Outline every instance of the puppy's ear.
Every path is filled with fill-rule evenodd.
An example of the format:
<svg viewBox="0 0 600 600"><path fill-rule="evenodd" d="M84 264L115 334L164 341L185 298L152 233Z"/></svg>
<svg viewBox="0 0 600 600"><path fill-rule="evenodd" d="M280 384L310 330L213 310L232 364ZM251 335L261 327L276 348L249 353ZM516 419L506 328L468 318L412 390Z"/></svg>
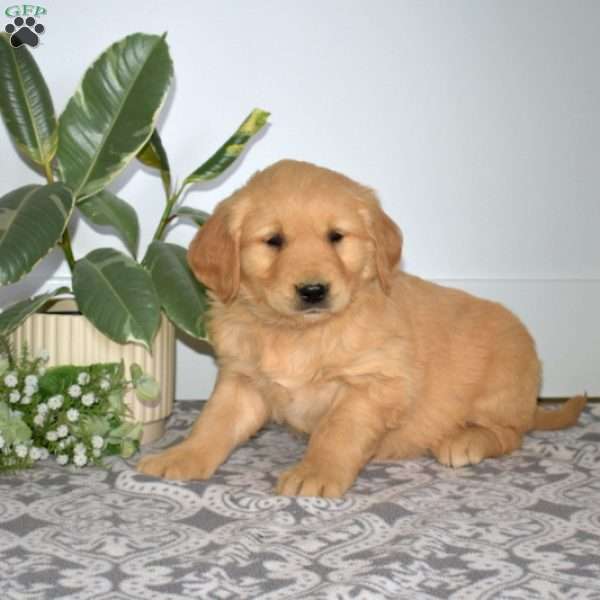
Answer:
<svg viewBox="0 0 600 600"><path fill-rule="evenodd" d="M213 291L222 302L227 303L233 300L238 293L240 278L239 242L239 231L233 231L230 216L231 209L229 200L222 203L200 229L192 241L187 253L188 263L195 276L208 288Z"/></svg>
<svg viewBox="0 0 600 600"><path fill-rule="evenodd" d="M401 255L403 241L401 232L397 225L386 215L380 207L378 202L373 196L373 201L369 203L368 209L360 211L363 216L369 234L375 245L375 257L377 274L383 291L388 294L390 290L390 281L391 275L398 263Z"/></svg>

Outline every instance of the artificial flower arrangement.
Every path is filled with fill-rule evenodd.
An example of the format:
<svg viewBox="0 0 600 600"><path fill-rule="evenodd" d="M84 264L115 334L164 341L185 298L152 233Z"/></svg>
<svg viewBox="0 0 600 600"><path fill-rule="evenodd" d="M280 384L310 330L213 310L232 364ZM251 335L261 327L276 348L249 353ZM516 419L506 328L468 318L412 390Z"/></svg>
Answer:
<svg viewBox="0 0 600 600"><path fill-rule="evenodd" d="M71 464L80 467L90 464L101 465L103 458L111 455L130 456L138 450L143 425L127 420L128 409L124 401L124 394L131 386L142 401L151 402L159 395L159 384L151 377L144 374L138 365L131 365L131 380L126 380L123 363L109 363L84 366L65 365L47 368L48 353L43 351L33 358L25 347L16 358L5 339L0 338L0 472L29 467L37 461L53 457L59 465Z"/></svg>

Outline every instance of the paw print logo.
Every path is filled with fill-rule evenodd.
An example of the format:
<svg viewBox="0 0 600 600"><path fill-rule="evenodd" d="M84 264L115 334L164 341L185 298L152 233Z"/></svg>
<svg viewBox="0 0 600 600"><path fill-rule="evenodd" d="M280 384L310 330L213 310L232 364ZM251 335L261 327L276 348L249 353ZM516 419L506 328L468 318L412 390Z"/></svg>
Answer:
<svg viewBox="0 0 600 600"><path fill-rule="evenodd" d="M21 17L16 17L13 22L6 25L5 28L6 33L10 34L10 42L13 47L18 47L24 44L34 47L38 45L39 39L38 35L43 33L45 29L43 25L36 22L35 18L29 17L25 20Z"/></svg>

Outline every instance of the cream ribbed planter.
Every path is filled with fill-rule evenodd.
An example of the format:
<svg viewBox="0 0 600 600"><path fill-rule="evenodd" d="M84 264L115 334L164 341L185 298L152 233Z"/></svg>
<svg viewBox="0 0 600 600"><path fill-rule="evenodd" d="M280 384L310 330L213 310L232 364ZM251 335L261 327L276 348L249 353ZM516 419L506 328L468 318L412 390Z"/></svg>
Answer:
<svg viewBox="0 0 600 600"><path fill-rule="evenodd" d="M43 349L48 350L50 357L48 366L63 364L88 365L94 363L117 362L124 361L127 374L132 363L138 363L144 372L152 376L159 382L161 389L160 399L151 403L144 403L138 399L133 390L126 394L125 400L132 412L132 420L145 424L141 444L149 443L161 437L164 432L165 420L172 412L174 392L175 333L173 325L162 315L161 326L153 343L151 354L140 345L132 343L123 345L114 342L104 336L84 317L76 311L74 300L59 300L44 312L31 315L11 336L11 340L18 353L24 343L35 353Z"/></svg>

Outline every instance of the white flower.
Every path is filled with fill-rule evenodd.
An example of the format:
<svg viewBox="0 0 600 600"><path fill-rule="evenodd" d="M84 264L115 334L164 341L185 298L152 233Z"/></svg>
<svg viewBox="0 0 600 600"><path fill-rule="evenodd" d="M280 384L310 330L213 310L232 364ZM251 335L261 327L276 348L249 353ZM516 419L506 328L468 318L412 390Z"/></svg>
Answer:
<svg viewBox="0 0 600 600"><path fill-rule="evenodd" d="M65 465L68 463L69 459L68 455L64 454L59 454L56 458L57 463L60 465Z"/></svg>
<svg viewBox="0 0 600 600"><path fill-rule="evenodd" d="M91 441L93 448L98 449L102 449L104 445L104 439L99 435L94 435L91 440Z"/></svg>
<svg viewBox="0 0 600 600"><path fill-rule="evenodd" d="M100 449L96 448L94 448L92 452L93 456L97 458L101 457L102 453L102 452Z"/></svg>
<svg viewBox="0 0 600 600"><path fill-rule="evenodd" d="M15 403L19 401L21 397L20 391L14 390L9 394L9 399L11 403Z"/></svg>
<svg viewBox="0 0 600 600"><path fill-rule="evenodd" d="M104 378L99 383L101 389L104 391L108 390L110 387L110 381Z"/></svg>
<svg viewBox="0 0 600 600"><path fill-rule="evenodd" d="M91 392L84 394L81 399L81 401L83 405L88 407L93 405L96 399L94 393Z"/></svg>
<svg viewBox="0 0 600 600"><path fill-rule="evenodd" d="M35 461L40 460L42 455L41 448L35 447L31 447L29 451L29 455L31 459Z"/></svg>
<svg viewBox="0 0 600 600"><path fill-rule="evenodd" d="M46 439L51 442L57 441L58 437L57 432L53 430L46 432Z"/></svg>
<svg viewBox="0 0 600 600"><path fill-rule="evenodd" d="M26 405L30 404L31 402L31 396L26 394L27 395L22 396L21 400L21 404Z"/></svg>
<svg viewBox="0 0 600 600"><path fill-rule="evenodd" d="M38 449L40 450L40 460L45 460L49 457L49 453L47 449L43 447Z"/></svg>
<svg viewBox="0 0 600 600"><path fill-rule="evenodd" d="M67 426L63 424L58 427L56 431L59 438L64 438L69 434L69 430Z"/></svg>
<svg viewBox="0 0 600 600"><path fill-rule="evenodd" d="M72 408L67 411L67 419L72 422L76 422L79 418L79 412L76 408Z"/></svg>
<svg viewBox="0 0 600 600"><path fill-rule="evenodd" d="M1 434L0 437L0 449L2 449L3 448L5 444L5 440Z"/></svg>
<svg viewBox="0 0 600 600"><path fill-rule="evenodd" d="M34 424L39 427L43 427L45 420L45 416L43 415L45 414L37 413L33 419Z"/></svg>
<svg viewBox="0 0 600 600"><path fill-rule="evenodd" d="M81 372L83 373L79 373L77 380L80 385L85 385L89 383L90 379L90 375L85 372Z"/></svg>
<svg viewBox="0 0 600 600"><path fill-rule="evenodd" d="M37 372L39 376L43 376L46 372L46 368L44 367L39 367L37 371Z"/></svg>
<svg viewBox="0 0 600 600"><path fill-rule="evenodd" d="M58 442L57 447L59 450L63 450L66 448L68 444L66 440L62 440Z"/></svg>
<svg viewBox="0 0 600 600"><path fill-rule="evenodd" d="M37 391L38 383L38 377L35 375L29 375L25 377L25 384L28 386L34 387Z"/></svg>
<svg viewBox="0 0 600 600"><path fill-rule="evenodd" d="M24 458L27 456L28 452L28 447L23 444L19 444L15 446L15 451L16 455L20 458Z"/></svg>
<svg viewBox="0 0 600 600"><path fill-rule="evenodd" d="M78 453L80 454L75 454L74 458L73 459L74 464L79 467L83 467L87 462L87 456L84 454Z"/></svg>
<svg viewBox="0 0 600 600"><path fill-rule="evenodd" d="M85 454L86 452L86 447L83 443L79 443L74 446L74 450L75 454Z"/></svg>
<svg viewBox="0 0 600 600"><path fill-rule="evenodd" d="M18 384L18 379L14 373L8 373L4 378L4 382L7 387L12 388L16 387Z"/></svg>
<svg viewBox="0 0 600 600"><path fill-rule="evenodd" d="M26 385L23 390L24 395L28 397L30 397L36 393L38 388L35 386L30 385Z"/></svg>
<svg viewBox="0 0 600 600"><path fill-rule="evenodd" d="M81 387L78 385L71 385L68 389L68 394L73 398L77 398L81 396Z"/></svg>
<svg viewBox="0 0 600 600"><path fill-rule="evenodd" d="M46 415L47 414L49 409L47 404L45 403L39 403L37 407L37 412L42 415Z"/></svg>
<svg viewBox="0 0 600 600"><path fill-rule="evenodd" d="M39 353L38 358L44 362L46 362L48 361L50 356L48 351L44 349L42 349Z"/></svg>
<svg viewBox="0 0 600 600"><path fill-rule="evenodd" d="M60 408L62 406L63 402L63 397L60 395L56 395L49 398L48 403L49 408L56 410Z"/></svg>

